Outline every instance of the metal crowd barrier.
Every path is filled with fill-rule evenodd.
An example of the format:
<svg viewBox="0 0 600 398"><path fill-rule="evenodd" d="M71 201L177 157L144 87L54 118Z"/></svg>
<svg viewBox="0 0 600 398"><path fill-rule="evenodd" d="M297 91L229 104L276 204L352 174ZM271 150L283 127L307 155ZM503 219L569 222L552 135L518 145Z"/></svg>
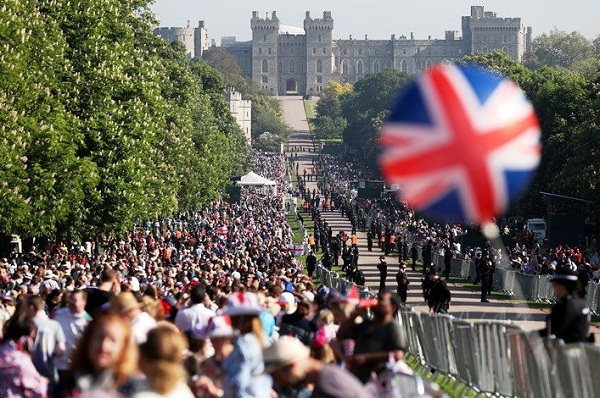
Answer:
<svg viewBox="0 0 600 398"><path fill-rule="evenodd" d="M504 292L518 299L522 299L533 300L543 302L550 302L554 301L554 295L552 285L550 281L551 276L547 275L536 275L526 274L509 269L496 268L493 278L493 285L494 289ZM477 274L474 262L467 259L452 259L450 270L451 275L474 281ZM586 300L588 306L593 313L600 314L600 284L596 283L588 283ZM432 260L433 265L437 266L441 273L444 269L444 261L443 256L438 253L433 253Z"/></svg>
<svg viewBox="0 0 600 398"><path fill-rule="evenodd" d="M330 271L323 267L321 263L318 263L315 270L315 274L319 279L322 285L332 288L340 292L348 292L354 284L357 286L360 297L365 298L371 298L376 296L376 294L370 290L370 288L366 286L359 286L354 283L347 280L334 271Z"/></svg>
<svg viewBox="0 0 600 398"><path fill-rule="evenodd" d="M475 323L455 318L449 315L419 313L405 306L398 312L398 322L406 342L407 351L419 357L422 365L465 384L486 395L526 398L565 397L578 397L591 398L597 396L600 389L600 378L594 376L600 366L600 349L590 344L564 344L559 340L542 340L537 332L528 332L516 325L499 321Z"/></svg>

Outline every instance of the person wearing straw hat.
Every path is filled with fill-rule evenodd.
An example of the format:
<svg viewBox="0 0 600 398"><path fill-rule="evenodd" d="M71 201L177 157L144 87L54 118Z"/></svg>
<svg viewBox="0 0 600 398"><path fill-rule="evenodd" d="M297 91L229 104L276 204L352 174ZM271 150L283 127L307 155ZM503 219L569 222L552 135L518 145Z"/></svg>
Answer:
<svg viewBox="0 0 600 398"><path fill-rule="evenodd" d="M562 267L557 269L551 280L557 302L552 307L550 315L548 315L546 321L547 325L545 329L540 330L541 337L552 336L561 339L566 343L584 342L588 340L590 321L590 310L587 306L586 302L575 294L578 279L577 273L565 267Z"/></svg>
<svg viewBox="0 0 600 398"><path fill-rule="evenodd" d="M288 388L301 389L312 383L314 387L311 397L352 398L367 398L371 395L356 377L346 370L335 365L325 363L310 356L310 349L293 337L287 336L281 336L279 340L263 351L266 372L271 374L277 386L281 388Z"/></svg>
<svg viewBox="0 0 600 398"><path fill-rule="evenodd" d="M150 316L147 312L143 311L142 306L133 293L129 292L123 292L111 300L111 309L119 314L131 322L131 330L133 338L138 345L146 342L148 333L152 329L157 326L156 320Z"/></svg>

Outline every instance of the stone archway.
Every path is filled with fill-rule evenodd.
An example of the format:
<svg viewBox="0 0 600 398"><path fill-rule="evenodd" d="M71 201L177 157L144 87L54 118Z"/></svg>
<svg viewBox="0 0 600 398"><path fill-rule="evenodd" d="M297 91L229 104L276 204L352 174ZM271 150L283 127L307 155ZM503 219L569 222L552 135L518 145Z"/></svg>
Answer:
<svg viewBox="0 0 600 398"><path fill-rule="evenodd" d="M288 78L286 81L285 85L286 91L285 90L286 95L298 95L299 93L299 83L297 79L295 78Z"/></svg>

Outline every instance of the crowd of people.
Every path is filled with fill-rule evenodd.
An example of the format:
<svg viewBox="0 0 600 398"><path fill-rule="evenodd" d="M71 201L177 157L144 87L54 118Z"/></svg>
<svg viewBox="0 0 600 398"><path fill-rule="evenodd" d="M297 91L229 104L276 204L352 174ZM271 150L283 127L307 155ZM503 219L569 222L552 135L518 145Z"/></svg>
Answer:
<svg viewBox="0 0 600 398"><path fill-rule="evenodd" d="M402 360L406 343L394 318L406 299L406 265L423 260L424 296L433 312L447 312L451 297L439 271L431 266L433 252L449 259L465 255L497 262L498 251L461 248L457 238L463 230L459 225L429 225L401 204L391 199L360 199L349 183L364 176L350 152L342 156L320 155L312 167L322 176L316 189L309 190L292 156L252 152L254 172L278 183L275 188L242 188L240 203L216 201L202 209L148 222L123 236L66 243L58 242L0 259L0 375L0 395L34 397L67 397L100 395L134 397L367 397L380 395L381 375ZM347 278L362 285L356 230L366 230L384 255L398 253L398 291L390 292L383 282L376 300L361 300L356 292L337 292L315 284L313 276L319 250L322 264L329 269L341 259ZM309 214L314 227L306 267L295 256L292 227L287 223L285 201L287 196L297 196ZM537 263L554 264L557 272L589 262L591 268L600 266L600 259L567 247L545 254L537 246L514 246L510 259L533 255L549 257ZM351 220L352 230L334 234L321 212L338 209ZM571 300L572 276L564 276L566 290L556 293L564 307L580 308ZM291 187L288 170L297 173L298 188ZM388 267L383 256L380 272ZM442 275L448 278L449 263Z"/></svg>
<svg viewBox="0 0 600 398"><path fill-rule="evenodd" d="M121 237L52 244L47 248L32 247L29 252L0 259L0 320L2 324L0 351L0 395L29 397L110 396L141 397L165 396L170 397L368 397L374 394L378 372L402 358L404 345L397 324L392 320L400 305L397 295L385 291L368 307L359 305L360 301L324 287L319 289L294 255L291 226L286 221L284 202L286 195L294 195L286 174L286 158L282 155L253 152L254 172L277 182L276 191L264 192L262 188L243 188L240 203L215 202L205 208L164 219L151 221ZM364 336L386 336L372 343ZM364 319L359 328L356 319Z"/></svg>

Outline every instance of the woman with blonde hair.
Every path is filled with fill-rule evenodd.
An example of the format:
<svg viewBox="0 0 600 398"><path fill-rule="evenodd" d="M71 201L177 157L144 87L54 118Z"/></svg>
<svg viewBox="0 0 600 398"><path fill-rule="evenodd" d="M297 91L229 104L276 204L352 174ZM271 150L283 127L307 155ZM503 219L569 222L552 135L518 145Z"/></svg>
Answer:
<svg viewBox="0 0 600 398"><path fill-rule="evenodd" d="M163 324L149 331L147 341L140 346L140 369L145 374L150 385L153 391L163 397L192 398L195 397L187 385L187 376L182 362L184 358L184 354L188 347L185 337L175 328Z"/></svg>
<svg viewBox="0 0 600 398"><path fill-rule="evenodd" d="M142 378L138 377L138 350L132 337L130 322L118 314L113 312L98 313L85 330L77 345L73 354L71 368L72 377L59 387L61 390L59 396L78 396L82 393L96 393L100 392L115 393L125 396L129 396L148 389L147 384Z"/></svg>

